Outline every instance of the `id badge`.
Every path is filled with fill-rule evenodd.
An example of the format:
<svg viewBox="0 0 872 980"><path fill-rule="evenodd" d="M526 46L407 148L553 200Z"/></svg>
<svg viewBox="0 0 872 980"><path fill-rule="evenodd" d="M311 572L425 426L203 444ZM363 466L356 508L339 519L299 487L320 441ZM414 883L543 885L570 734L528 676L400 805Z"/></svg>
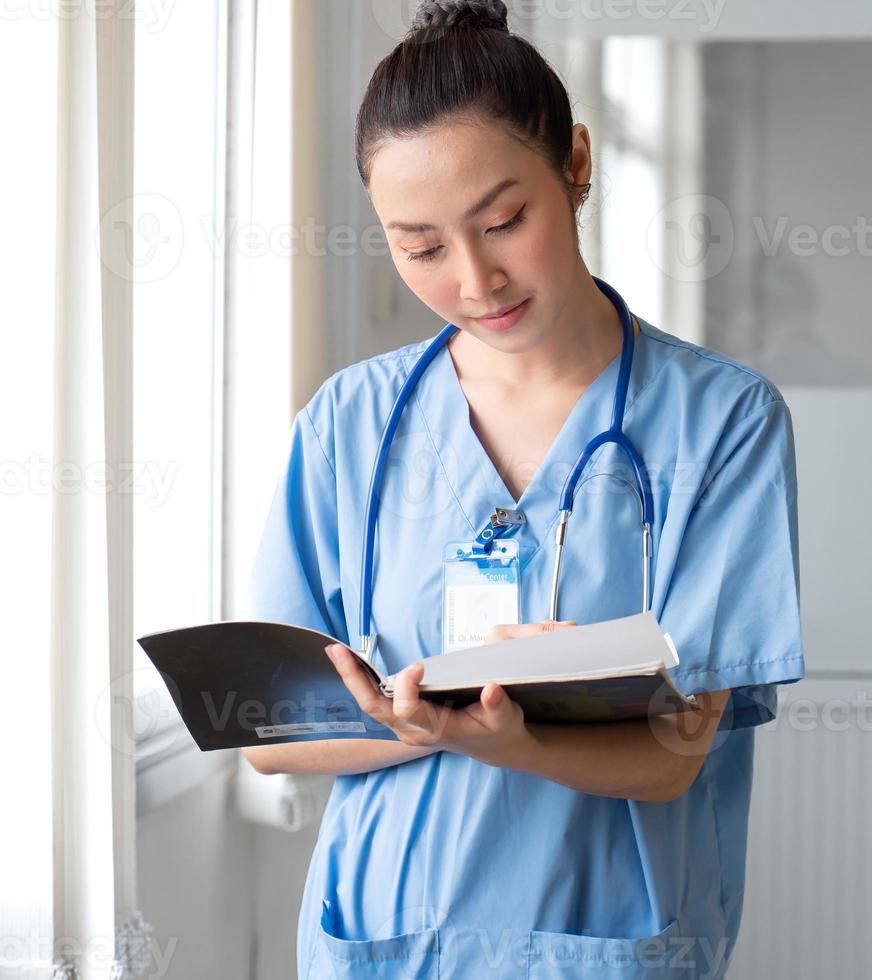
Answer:
<svg viewBox="0 0 872 980"><path fill-rule="evenodd" d="M443 554L442 623L442 654L483 644L487 633L496 624L519 624L520 569L518 541L507 539L494 542L489 554L473 553L471 542L452 542L446 545Z"/></svg>

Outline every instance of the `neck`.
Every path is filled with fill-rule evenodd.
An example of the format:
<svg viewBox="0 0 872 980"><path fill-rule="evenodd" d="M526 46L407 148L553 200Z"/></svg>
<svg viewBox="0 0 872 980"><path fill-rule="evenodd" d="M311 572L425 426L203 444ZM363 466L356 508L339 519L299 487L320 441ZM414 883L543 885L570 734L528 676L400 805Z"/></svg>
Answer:
<svg viewBox="0 0 872 980"><path fill-rule="evenodd" d="M506 386L527 389L548 385L567 386L588 386L622 350L623 334L619 314L610 299L602 293L580 259L580 273L559 314L557 323L539 343L529 349L517 352L496 350L465 331L458 331L448 343L460 379L469 381L486 380L498 382ZM638 325L634 322L634 332L639 333Z"/></svg>

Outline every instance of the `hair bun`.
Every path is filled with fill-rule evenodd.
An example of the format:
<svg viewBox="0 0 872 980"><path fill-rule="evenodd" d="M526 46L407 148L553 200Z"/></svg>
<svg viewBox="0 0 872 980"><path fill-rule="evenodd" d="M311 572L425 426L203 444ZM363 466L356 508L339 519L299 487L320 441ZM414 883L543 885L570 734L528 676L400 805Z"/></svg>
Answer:
<svg viewBox="0 0 872 980"><path fill-rule="evenodd" d="M414 29L426 29L447 30L462 24L469 27L491 28L509 32L507 6L502 0L422 0L416 12L413 24Z"/></svg>

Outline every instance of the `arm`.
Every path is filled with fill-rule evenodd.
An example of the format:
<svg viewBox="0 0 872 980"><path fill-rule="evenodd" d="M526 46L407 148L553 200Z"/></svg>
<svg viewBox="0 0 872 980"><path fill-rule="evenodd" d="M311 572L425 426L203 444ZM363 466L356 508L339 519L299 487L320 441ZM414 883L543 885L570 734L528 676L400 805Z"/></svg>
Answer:
<svg viewBox="0 0 872 980"><path fill-rule="evenodd" d="M240 750L248 761L258 772L265 774L294 773L313 773L337 775L359 774L399 764L426 756L440 750L435 746L412 746L404 743L377 739L324 739L300 742L251 747Z"/></svg>
<svg viewBox="0 0 872 980"><path fill-rule="evenodd" d="M527 735L518 749L493 762L545 777L579 791L604 796L635 799L647 802L670 802L685 792L694 781L711 746L720 718L731 692L727 689L697 694L702 708L697 712L623 721L564 726L529 724L525 726Z"/></svg>
<svg viewBox="0 0 872 980"><path fill-rule="evenodd" d="M381 694L348 650L339 645L326 648L348 690L367 714L395 730L402 744L410 748L442 749L465 755L487 764L529 772L587 793L653 802L668 802L683 794L695 779L708 752L730 694L730 689L696 695L702 706L697 711L617 722L558 725L525 724L522 707L510 699L498 684L486 684L478 702L458 710L419 699L418 686L424 670L420 660L396 674L392 700ZM519 636L560 627L552 623L526 624L493 628Z"/></svg>

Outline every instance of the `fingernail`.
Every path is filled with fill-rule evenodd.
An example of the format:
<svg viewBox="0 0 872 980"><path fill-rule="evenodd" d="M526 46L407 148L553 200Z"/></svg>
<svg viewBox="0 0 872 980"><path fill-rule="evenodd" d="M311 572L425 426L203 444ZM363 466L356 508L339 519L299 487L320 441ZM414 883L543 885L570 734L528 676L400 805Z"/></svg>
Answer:
<svg viewBox="0 0 872 980"><path fill-rule="evenodd" d="M333 644L324 647L326 653L331 660L334 660L335 654L335 650L336 648L334 644Z"/></svg>

